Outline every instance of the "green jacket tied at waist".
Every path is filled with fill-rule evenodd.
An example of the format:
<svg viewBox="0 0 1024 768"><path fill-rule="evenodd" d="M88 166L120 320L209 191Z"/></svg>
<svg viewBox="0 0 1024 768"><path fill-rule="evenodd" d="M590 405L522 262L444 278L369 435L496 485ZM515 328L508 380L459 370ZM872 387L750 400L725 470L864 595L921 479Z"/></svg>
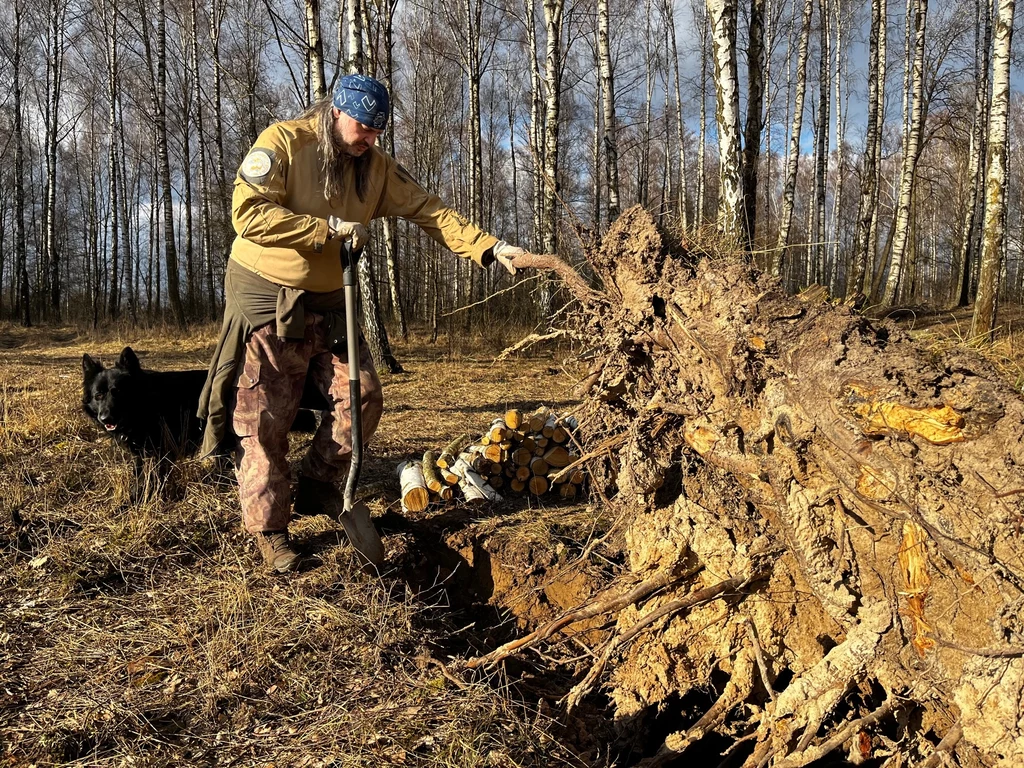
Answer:
<svg viewBox="0 0 1024 768"><path fill-rule="evenodd" d="M203 457L232 450L233 434L229 441L231 405L241 372L246 343L254 330L271 322L276 322L278 337L299 340L303 339L306 311L323 314L332 348L345 342L345 310L344 289L320 293L279 285L228 259L225 275L225 310L220 336L212 358L206 383L200 397L198 416L206 422L201 452Z"/></svg>

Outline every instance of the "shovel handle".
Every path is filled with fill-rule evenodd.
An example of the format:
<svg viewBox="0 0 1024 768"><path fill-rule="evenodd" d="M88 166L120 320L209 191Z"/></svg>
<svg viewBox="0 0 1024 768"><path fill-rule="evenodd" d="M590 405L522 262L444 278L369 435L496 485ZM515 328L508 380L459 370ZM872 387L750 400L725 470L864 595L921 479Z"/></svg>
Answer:
<svg viewBox="0 0 1024 768"><path fill-rule="evenodd" d="M353 509L362 460L362 437L359 338L359 332L357 315L358 299L358 282L356 278L356 267L362 251L353 249L351 239L342 242L342 259L345 300L347 347L349 377L351 440L351 462L344 493L344 510L347 512Z"/></svg>

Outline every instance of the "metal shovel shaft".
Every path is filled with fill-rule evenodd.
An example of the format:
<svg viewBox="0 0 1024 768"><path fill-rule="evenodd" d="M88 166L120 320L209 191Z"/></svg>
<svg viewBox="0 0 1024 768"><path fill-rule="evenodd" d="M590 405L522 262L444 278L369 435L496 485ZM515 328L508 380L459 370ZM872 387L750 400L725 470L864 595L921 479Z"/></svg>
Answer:
<svg viewBox="0 0 1024 768"><path fill-rule="evenodd" d="M351 512L355 502L355 494L361 468L362 456L362 437L359 332L357 315L358 289L356 274L356 267L361 251L353 250L351 241L345 241L342 248L344 289L345 295L346 329L350 396L351 448L351 462L343 498L345 512Z"/></svg>

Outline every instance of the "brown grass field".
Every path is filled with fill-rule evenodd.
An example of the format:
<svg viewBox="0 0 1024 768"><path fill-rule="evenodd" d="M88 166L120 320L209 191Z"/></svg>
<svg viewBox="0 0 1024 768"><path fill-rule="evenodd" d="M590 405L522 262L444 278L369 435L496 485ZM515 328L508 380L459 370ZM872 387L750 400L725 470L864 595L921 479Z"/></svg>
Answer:
<svg viewBox="0 0 1024 768"><path fill-rule="evenodd" d="M605 737L557 718L548 681L494 676L463 679L448 672L444 661L486 650L524 625L506 606L519 604L522 616L542 616L580 600L581 571L600 570L578 565L564 587L545 577L545 565L570 560L601 520L586 504L566 508L518 498L483 512L455 507L429 511L413 519L401 513L393 468L399 460L439 446L463 431L483 430L508 407L547 404L564 411L573 378L550 350L495 363L496 346L413 343L395 349L408 373L383 377L386 411L364 467L361 491L382 528L390 560L381 578L363 576L336 525L322 517L295 521L291 530L310 561L302 572L279 578L264 571L249 539L241 532L235 481L200 459L183 460L159 487L135 494L132 462L81 413L81 356L86 352L111 365L124 345L132 345L147 369L166 370L204 367L216 337L212 327L184 334L131 331L96 333L0 326L0 539L5 557L0 583L0 766L46 765L477 766L606 765ZM298 434L291 443L296 462L309 436Z"/></svg>
<svg viewBox="0 0 1024 768"><path fill-rule="evenodd" d="M614 540L588 547L610 524L599 503L564 505L533 499L510 499L484 511L455 505L411 516L400 511L394 465L467 431L481 432L508 407L572 409L571 387L580 376L565 350L537 349L496 363L499 350L519 337L430 345L421 338L395 349L407 373L384 377L385 414L364 469L361 490L384 534L389 563L381 577L363 576L337 525L321 517L296 520L291 529L309 564L297 574L273 577L263 569L251 541L241 532L235 481L206 460L182 460L164 481L137 492L132 462L81 413L81 356L86 352L110 364L129 343L148 369L204 368L217 334L213 326L182 333L128 330L97 333L0 325L0 543L5 557L0 583L0 765L155 766L181 763L226 766L631 766L659 743L657 716L645 722L615 722L605 694L593 694L568 716L559 701L592 659L589 633L507 662L498 673L453 672L459 661L487 651L590 597L623 568L622 554ZM1023 382L1019 340L1010 333L986 351L1018 389ZM921 344L935 348L964 343L955 317L936 325L913 318ZM291 444L296 462L309 436L296 433Z"/></svg>

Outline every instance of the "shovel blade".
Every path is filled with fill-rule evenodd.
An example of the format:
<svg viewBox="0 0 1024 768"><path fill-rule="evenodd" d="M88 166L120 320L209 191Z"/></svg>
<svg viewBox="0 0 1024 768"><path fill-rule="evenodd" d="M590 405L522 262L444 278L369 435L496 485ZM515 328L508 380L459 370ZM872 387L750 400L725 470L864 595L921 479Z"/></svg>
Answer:
<svg viewBox="0 0 1024 768"><path fill-rule="evenodd" d="M340 521L348 537L351 544L358 554L364 566L364 570L372 572L381 566L385 559L385 550L380 536L372 520L369 507L363 502L359 501L344 511L340 517Z"/></svg>

